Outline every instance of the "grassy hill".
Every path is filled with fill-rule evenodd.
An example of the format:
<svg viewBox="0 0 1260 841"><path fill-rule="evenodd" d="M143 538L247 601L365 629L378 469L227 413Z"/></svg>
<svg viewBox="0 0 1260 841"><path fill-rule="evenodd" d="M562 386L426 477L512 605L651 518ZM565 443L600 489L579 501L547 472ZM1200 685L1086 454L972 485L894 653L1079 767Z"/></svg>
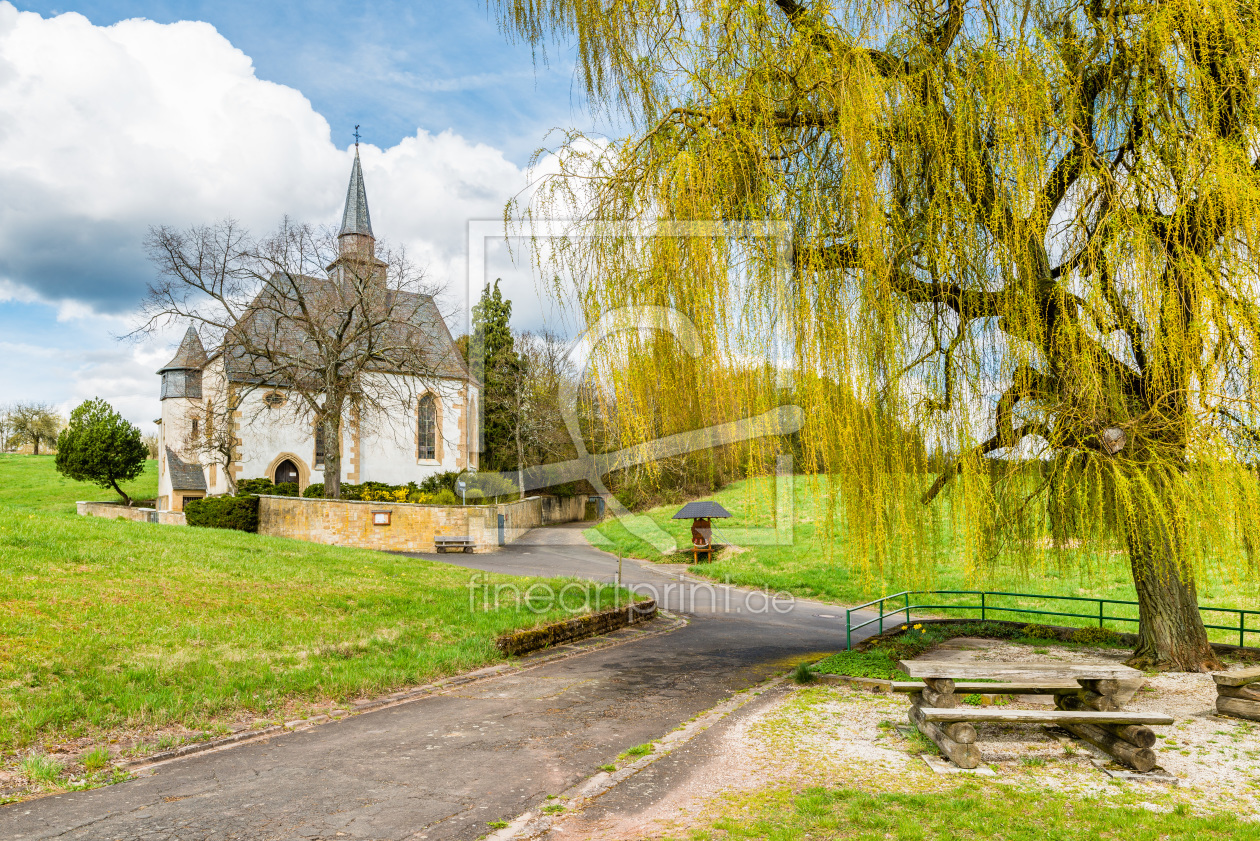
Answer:
<svg viewBox="0 0 1260 841"><path fill-rule="evenodd" d="M849 556L842 524L829 536L824 529L826 477L795 476L792 537L791 545L755 545L735 530L752 526L767 528L774 523L774 479L762 477L736 482L709 496L734 515L730 520L714 520L716 539L747 551L722 552L714 562L691 566L692 574L842 605L855 605L905 590L928 589L1000 591L1136 601L1127 555L1117 552L1068 552L1064 558L1048 547L1030 547L1017 564L1008 561L990 569L965 570L954 537L947 532L932 549L937 560L932 569L920 572L893 568L883 572L863 570L860 559ZM1210 562L1199 578L1200 605L1260 610L1260 577L1253 574L1242 578L1235 567ZM690 562L691 554L662 554L612 518L585 532L589 540L607 550L656 561ZM643 513L684 548L690 546L690 521L670 520L681 505L659 506ZM1039 602L992 598L990 605L1085 613L1098 608L1088 603ZM1097 621L1028 614L990 613L989 618L1071 625L1097 625ZM924 597L916 603L977 603L978 596ZM1107 616L1137 616L1136 608L1108 604ZM1238 644L1237 632L1210 631L1215 641ZM1206 621L1212 624L1235 625L1238 615L1217 614ZM1136 623L1109 622L1107 626L1119 631L1136 632ZM933 612L977 618L979 612L938 610ZM1260 616L1250 616L1246 625L1260 631ZM1260 634L1248 634L1248 645L1260 646Z"/></svg>
<svg viewBox="0 0 1260 841"><path fill-rule="evenodd" d="M276 718L295 703L333 702L379 693L502 660L492 642L500 634L570 616L558 608L534 605L536 612L505 598L499 610L483 611L480 595L470 602L468 570L437 562L220 530L173 527L75 516L75 499L106 499L113 494L63 479L53 470L52 457L0 456L0 649L0 751L75 737L103 738L121 728L144 731L174 724L193 729L211 728L225 716ZM133 488L138 497L155 495L155 461ZM612 605L614 591L586 584L591 607ZM487 580L525 586L542 580L492 576Z"/></svg>

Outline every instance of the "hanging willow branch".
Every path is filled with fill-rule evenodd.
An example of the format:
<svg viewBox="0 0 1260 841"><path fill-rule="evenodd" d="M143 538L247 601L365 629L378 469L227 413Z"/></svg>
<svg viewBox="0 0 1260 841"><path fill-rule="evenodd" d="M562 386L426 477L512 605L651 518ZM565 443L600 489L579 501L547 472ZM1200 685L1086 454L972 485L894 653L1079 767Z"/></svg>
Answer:
<svg viewBox="0 0 1260 841"><path fill-rule="evenodd" d="M1065 537L1099 552L1118 547L1129 554L1144 616L1140 662L1201 667L1214 663L1195 609L1194 575L1210 564L1248 570L1260 515L1249 431L1260 426L1253 364L1257 343L1255 243L1260 212L1260 7L1257 0L856 0L830 3L789 0L502 0L504 26L538 45L548 36L575 39L587 93L634 128L624 139L605 144L571 133L520 219L766 221L792 231L786 266L778 243L740 233L721 241L585 237L542 250L549 276L580 277L581 309L588 319L627 303L672 306L691 316L707 340L706 370L666 342L633 336L620 349L634 364L613 366L620 433L632 437L715 422L723 400L671 400L671 391L702 380L743 395L766 384L740 374L776 330L790 332L792 393L811 420L800 441L809 465L835 478L850 560L876 579L913 577L937 563L926 529L952 523L964 566L977 570L998 558L1000 546L1029 557L1042 536ZM1020 540L998 539L1015 522Z"/></svg>

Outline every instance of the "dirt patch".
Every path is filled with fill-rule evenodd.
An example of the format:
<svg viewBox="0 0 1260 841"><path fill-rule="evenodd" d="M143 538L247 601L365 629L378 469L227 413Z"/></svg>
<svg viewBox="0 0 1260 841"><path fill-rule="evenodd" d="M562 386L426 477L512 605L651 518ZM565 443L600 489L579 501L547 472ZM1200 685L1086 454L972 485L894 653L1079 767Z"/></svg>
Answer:
<svg viewBox="0 0 1260 841"><path fill-rule="evenodd" d="M1115 763L1106 755L1058 728L1028 725L977 724L982 762L996 773L990 778L935 774L919 757L934 748L907 724L908 697L833 686L791 687L775 702L742 718L721 735L708 760L644 812L588 823L578 813L558 821L549 838L596 838L605 841L686 836L690 829L713 826L732 796L774 785L799 789L815 785L909 792L945 791L957 787L961 780L1002 790L1057 791L1168 812L1185 803L1197 813L1229 812L1260 817L1260 724L1215 715L1215 687L1210 675L1169 673L1151 676L1124 709L1167 712L1177 720L1173 725L1153 727L1159 737L1155 750L1162 768L1177 778L1178 785L1113 779L1098 766ZM933 654L999 661L1046 659L1073 662L1125 659L1128 651L1022 645L986 640L955 639ZM1013 708L1046 708L1041 698L1002 699Z"/></svg>

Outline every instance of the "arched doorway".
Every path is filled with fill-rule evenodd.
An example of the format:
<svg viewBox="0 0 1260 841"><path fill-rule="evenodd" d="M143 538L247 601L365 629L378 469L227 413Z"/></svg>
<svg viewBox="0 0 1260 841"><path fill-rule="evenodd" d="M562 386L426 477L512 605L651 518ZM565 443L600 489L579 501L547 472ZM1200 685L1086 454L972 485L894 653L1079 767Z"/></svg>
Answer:
<svg viewBox="0 0 1260 841"><path fill-rule="evenodd" d="M275 484L290 483L299 483L299 472L297 467L291 459L285 459L278 464L275 469L274 480Z"/></svg>

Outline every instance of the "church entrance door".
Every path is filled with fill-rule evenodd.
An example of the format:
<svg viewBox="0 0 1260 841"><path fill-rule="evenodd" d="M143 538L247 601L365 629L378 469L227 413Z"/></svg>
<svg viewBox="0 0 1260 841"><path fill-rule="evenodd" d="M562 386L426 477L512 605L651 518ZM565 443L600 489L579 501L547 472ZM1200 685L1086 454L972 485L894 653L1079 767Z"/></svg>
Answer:
<svg viewBox="0 0 1260 841"><path fill-rule="evenodd" d="M299 480L299 472L297 467L291 459L285 459L276 466L274 480L275 484L290 483L297 483Z"/></svg>

